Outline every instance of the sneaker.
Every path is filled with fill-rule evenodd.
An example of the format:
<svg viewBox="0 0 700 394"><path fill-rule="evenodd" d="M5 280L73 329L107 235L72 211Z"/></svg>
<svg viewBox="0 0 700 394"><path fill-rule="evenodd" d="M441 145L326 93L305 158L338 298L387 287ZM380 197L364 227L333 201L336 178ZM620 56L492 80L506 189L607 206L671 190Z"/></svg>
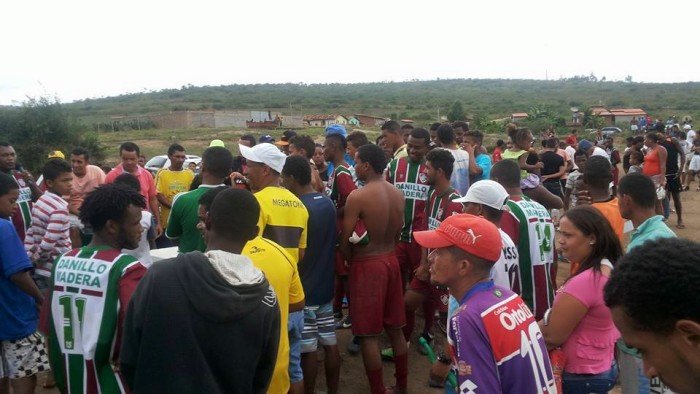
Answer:
<svg viewBox="0 0 700 394"><path fill-rule="evenodd" d="M394 361L394 354L392 346L384 349L380 352L382 360L389 361ZM411 342L407 342L407 347L409 347Z"/></svg>
<svg viewBox="0 0 700 394"><path fill-rule="evenodd" d="M339 319L337 320L343 319L343 315L341 311L336 311L335 313L334 311L333 317L334 315L334 319Z"/></svg>
<svg viewBox="0 0 700 394"><path fill-rule="evenodd" d="M348 315L342 320L337 323L335 328L338 329L344 329L351 328L352 326L351 316Z"/></svg>
<svg viewBox="0 0 700 394"><path fill-rule="evenodd" d="M347 346L347 350L349 354L353 355L357 355L359 353L360 349L359 341L357 337L353 336Z"/></svg>
<svg viewBox="0 0 700 394"><path fill-rule="evenodd" d="M381 359L387 361L393 361L394 359L394 357L393 348L389 347L384 349L381 351Z"/></svg>
<svg viewBox="0 0 700 394"><path fill-rule="evenodd" d="M425 339L429 346L432 342L434 337L432 334L428 333L424 333L420 336ZM428 355L428 351L426 350L424 346L418 346L417 348L419 353L423 355Z"/></svg>

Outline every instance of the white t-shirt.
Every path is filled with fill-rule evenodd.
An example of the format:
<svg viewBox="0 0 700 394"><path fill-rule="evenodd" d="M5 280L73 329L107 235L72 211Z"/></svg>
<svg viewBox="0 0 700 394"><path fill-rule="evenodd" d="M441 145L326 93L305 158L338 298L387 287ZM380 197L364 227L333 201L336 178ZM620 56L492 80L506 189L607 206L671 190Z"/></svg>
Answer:
<svg viewBox="0 0 700 394"><path fill-rule="evenodd" d="M142 212L142 217L140 222L143 229L138 247L135 249L122 249L122 253L125 253L135 257L139 261L147 268L150 268L153 262L150 253L150 245L148 239L148 233L151 227L152 221L152 213L144 210Z"/></svg>
<svg viewBox="0 0 700 394"><path fill-rule="evenodd" d="M687 131L686 138L687 136L686 140L690 143L691 147L696 137L696 132L693 130L691 129Z"/></svg>
<svg viewBox="0 0 700 394"><path fill-rule="evenodd" d="M446 149L451 152L455 159L453 170L450 180L450 184L461 196L465 195L470 185L469 170L469 154L465 151L458 149L454 150Z"/></svg>
<svg viewBox="0 0 700 394"><path fill-rule="evenodd" d="M520 291L521 287L519 271L519 260L518 249L511 239L506 233L499 229L503 246L502 252L500 258L494 265L491 271L491 276L496 285L515 291Z"/></svg>

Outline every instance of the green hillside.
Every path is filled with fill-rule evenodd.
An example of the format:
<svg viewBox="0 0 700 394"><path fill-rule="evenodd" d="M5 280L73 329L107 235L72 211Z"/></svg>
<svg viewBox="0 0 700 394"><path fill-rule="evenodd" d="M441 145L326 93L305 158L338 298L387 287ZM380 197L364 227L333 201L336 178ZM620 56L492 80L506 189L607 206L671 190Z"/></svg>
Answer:
<svg viewBox="0 0 700 394"><path fill-rule="evenodd" d="M700 83L648 84L643 83L598 81L593 75L551 81L531 80L475 80L469 79L352 84L275 84L208 86L201 87L185 86L181 88L96 99L88 99L66 104L67 108L86 123L108 122L112 115L125 115L130 116L152 112L213 109L217 110L240 109L280 111L289 115L328 113L352 114L359 113L403 119L408 118L425 123L436 120L438 114L444 115L455 102L459 101L468 115L492 119L508 117L512 112L529 112L533 107L542 108L568 119L571 107L585 108L601 104L609 108L642 108L656 118L679 117L690 116L694 118L700 115Z"/></svg>

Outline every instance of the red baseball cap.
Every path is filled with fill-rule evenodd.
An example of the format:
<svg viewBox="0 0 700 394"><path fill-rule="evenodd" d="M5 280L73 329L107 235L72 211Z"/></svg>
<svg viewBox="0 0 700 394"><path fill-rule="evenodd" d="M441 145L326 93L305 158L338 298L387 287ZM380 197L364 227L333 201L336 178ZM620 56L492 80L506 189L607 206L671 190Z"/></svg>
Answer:
<svg viewBox="0 0 700 394"><path fill-rule="evenodd" d="M415 239L417 243L426 248L441 248L455 246L470 254L484 259L488 261L495 262L499 259L503 248L500 234L498 228L492 223L482 217L466 214L460 214L447 217L436 230L428 231L417 231L413 233Z"/></svg>

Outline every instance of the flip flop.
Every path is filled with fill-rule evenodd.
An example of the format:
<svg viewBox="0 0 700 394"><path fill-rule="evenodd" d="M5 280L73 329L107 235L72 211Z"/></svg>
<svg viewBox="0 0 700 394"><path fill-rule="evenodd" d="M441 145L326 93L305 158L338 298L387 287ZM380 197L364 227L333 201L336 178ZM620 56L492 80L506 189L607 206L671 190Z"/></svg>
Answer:
<svg viewBox="0 0 700 394"><path fill-rule="evenodd" d="M676 228L680 229L684 229L687 227L684 224L680 223L676 225Z"/></svg>

